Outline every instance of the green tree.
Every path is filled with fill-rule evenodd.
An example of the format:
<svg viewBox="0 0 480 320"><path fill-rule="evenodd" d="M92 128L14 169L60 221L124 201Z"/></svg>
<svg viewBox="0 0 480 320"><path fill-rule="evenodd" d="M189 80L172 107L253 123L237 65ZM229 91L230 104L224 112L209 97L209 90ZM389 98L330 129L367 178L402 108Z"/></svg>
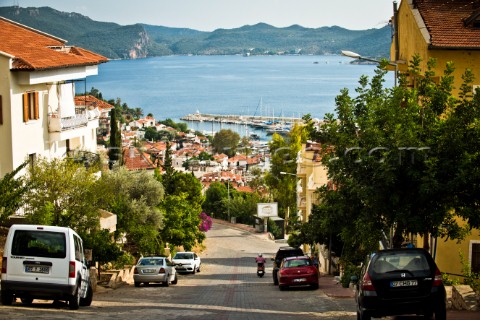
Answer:
<svg viewBox="0 0 480 320"><path fill-rule="evenodd" d="M453 213L467 218L473 227L478 216L478 203L468 196L461 200L461 194L474 192L478 197L478 185L467 177L478 178L478 170L473 169L472 161L479 161L478 148L474 147L478 138L479 109L474 97L468 96L466 92L471 92L471 79L466 71L465 96L458 101L451 95L453 65L449 63L439 81L435 81L433 70L435 60L428 61L427 71L421 75L419 71L420 59L414 56L409 65L409 73L417 84L416 89L410 89L404 76L400 78L400 86L391 89L383 87L385 72L380 65L370 83L367 77L361 77L356 97L352 98L345 88L336 99L336 117L328 114L316 137L324 146L323 164L328 168L329 176L336 186L336 190L325 189L321 191L322 211L329 214L328 220L346 221L350 223L335 227L345 245L352 247L358 253L367 252L381 240L388 246L399 246L408 234L418 234L459 238L465 233L455 222Z"/></svg>
<svg viewBox="0 0 480 320"><path fill-rule="evenodd" d="M131 253L136 254L161 253L165 247L160 238L160 230L162 227L162 213L160 209L160 205L164 198L164 190L162 185L156 178L146 171L131 172L123 168L104 173L99 181L97 188L102 195L102 204L105 209L114 213L117 215L117 229L116 234L119 237L124 235L132 246Z"/></svg>
<svg viewBox="0 0 480 320"><path fill-rule="evenodd" d="M16 212L23 204L23 198L25 194L29 191L29 183L25 181L24 177L16 177L17 174L27 166L28 162L24 162L13 171L11 173L7 173L4 177L0 179L0 223L3 223L8 217Z"/></svg>
<svg viewBox="0 0 480 320"><path fill-rule="evenodd" d="M164 242L169 244L171 250L173 250L175 246L183 246L186 251L190 250L198 243L202 243L205 238L205 234L199 230L199 226L201 222L199 215L202 212L197 210L187 199L187 195L183 193L179 195L167 195L162 204L162 207L164 211L164 225L161 231L161 237Z"/></svg>
<svg viewBox="0 0 480 320"><path fill-rule="evenodd" d="M231 157L235 155L240 139L239 134L229 129L223 129L216 133L213 139L212 145L214 152L223 153Z"/></svg>
<svg viewBox="0 0 480 320"><path fill-rule="evenodd" d="M205 193L205 201L202 206L204 211L212 216L216 218L224 217L224 213L226 210L222 202L222 199L227 198L227 189L226 185L220 182L212 182Z"/></svg>
<svg viewBox="0 0 480 320"><path fill-rule="evenodd" d="M297 179L291 175L295 175L297 165L296 162L297 154L300 150L301 146L301 138L296 137L302 130L294 128L291 132L290 136L287 140L277 134L272 135L272 139L269 143L269 147L271 155L271 171L265 174L265 181L270 191L273 201L278 202L279 214L282 218L286 216L287 211L296 212L296 189Z"/></svg>
<svg viewBox="0 0 480 320"><path fill-rule="evenodd" d="M49 160L42 158L38 158L34 166L29 167L28 174L29 183L32 188L31 192L25 194L25 200L26 208L30 209L26 213L28 221L41 221L46 224L60 226L67 226L76 230L81 233L86 233L99 227L99 198L101 195L97 193L95 187L97 179L94 174L94 170L86 169L82 164L78 164L69 159L57 159Z"/></svg>
<svg viewBox="0 0 480 320"><path fill-rule="evenodd" d="M113 166L115 162L121 163L122 146L121 143L121 133L118 127L117 117L115 108L110 113L110 127L111 125L110 132L110 137L108 154L109 160L109 170L113 169Z"/></svg>

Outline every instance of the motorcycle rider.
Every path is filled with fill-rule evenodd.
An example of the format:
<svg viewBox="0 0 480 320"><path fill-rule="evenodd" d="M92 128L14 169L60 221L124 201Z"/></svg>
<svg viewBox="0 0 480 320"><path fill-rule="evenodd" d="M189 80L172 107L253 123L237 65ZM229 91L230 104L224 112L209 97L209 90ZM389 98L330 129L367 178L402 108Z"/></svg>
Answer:
<svg viewBox="0 0 480 320"><path fill-rule="evenodd" d="M255 259L256 262L258 267L263 267L263 266L266 262L265 258L263 257L262 253L259 253L257 257Z"/></svg>

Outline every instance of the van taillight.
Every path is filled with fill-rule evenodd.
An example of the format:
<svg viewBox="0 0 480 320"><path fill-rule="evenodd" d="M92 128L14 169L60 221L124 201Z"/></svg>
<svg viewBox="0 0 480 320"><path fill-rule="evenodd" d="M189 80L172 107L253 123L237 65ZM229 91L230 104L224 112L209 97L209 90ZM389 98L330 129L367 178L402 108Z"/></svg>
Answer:
<svg viewBox="0 0 480 320"><path fill-rule="evenodd" d="M160 267L159 273L165 273L165 269L162 267L161 269Z"/></svg>
<svg viewBox="0 0 480 320"><path fill-rule="evenodd" d="M443 282L443 278L441 273L437 266L434 279L433 284L434 288L435 287L441 286Z"/></svg>
<svg viewBox="0 0 480 320"><path fill-rule="evenodd" d="M367 271L364 276L362 280L360 285L362 290L367 291L375 291L375 289L372 282L370 277Z"/></svg>
<svg viewBox="0 0 480 320"><path fill-rule="evenodd" d="M7 257L3 257L2 261L2 265L1 272L2 274L6 274L7 272Z"/></svg>
<svg viewBox="0 0 480 320"><path fill-rule="evenodd" d="M76 278L76 272L75 267L76 265L75 261L70 261L69 264L69 278Z"/></svg>

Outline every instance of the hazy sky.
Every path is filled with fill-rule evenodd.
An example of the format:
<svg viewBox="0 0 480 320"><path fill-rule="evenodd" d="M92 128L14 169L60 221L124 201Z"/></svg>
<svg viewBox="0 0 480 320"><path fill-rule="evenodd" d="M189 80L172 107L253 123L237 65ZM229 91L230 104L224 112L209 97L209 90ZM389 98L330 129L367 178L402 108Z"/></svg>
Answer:
<svg viewBox="0 0 480 320"><path fill-rule="evenodd" d="M315 28L335 25L354 30L360 30L383 27L393 15L393 0L224 0L138 0L134 1L118 0L0 0L0 6L40 7L48 6L60 11L79 13L98 21L113 22L123 25L142 23L172 27L183 27L206 31L222 28L229 29L264 22L277 27L284 27L296 24L306 27Z"/></svg>

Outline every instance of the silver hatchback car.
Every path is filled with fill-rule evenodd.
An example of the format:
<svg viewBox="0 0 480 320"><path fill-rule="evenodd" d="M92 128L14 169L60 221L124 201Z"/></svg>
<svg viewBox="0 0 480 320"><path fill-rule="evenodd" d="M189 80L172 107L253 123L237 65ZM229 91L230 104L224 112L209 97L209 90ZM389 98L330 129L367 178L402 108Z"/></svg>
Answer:
<svg viewBox="0 0 480 320"><path fill-rule="evenodd" d="M142 282L145 285L147 285L151 282L157 283L161 283L165 286L169 286L171 284L175 284L178 282L177 273L175 268L173 264L168 258L164 257L156 256L150 257L142 257L135 266L133 278L135 287L139 287Z"/></svg>

